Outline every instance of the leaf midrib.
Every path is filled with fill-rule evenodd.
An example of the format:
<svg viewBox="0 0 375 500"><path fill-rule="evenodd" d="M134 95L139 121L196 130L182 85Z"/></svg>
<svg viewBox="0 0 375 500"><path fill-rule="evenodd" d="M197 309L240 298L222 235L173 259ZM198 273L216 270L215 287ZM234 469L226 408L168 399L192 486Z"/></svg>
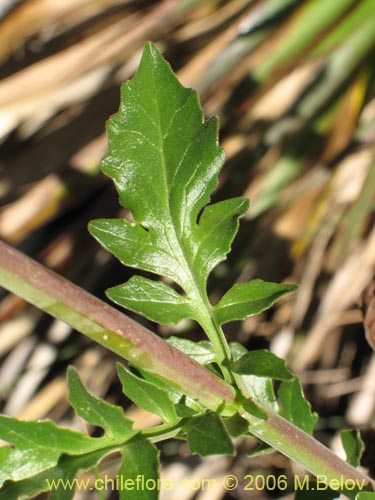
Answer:
<svg viewBox="0 0 375 500"><path fill-rule="evenodd" d="M163 134L160 108L159 93L156 89L154 71L153 73L152 83L154 87L158 125L159 145L159 150L163 173L165 195L167 206L167 211L170 224L164 224L166 238L171 249L173 257L177 259L179 264L185 273L189 286L183 288L187 295L193 300L201 302L196 304L200 313L203 306L207 314L206 300L205 291L202 290L190 266L189 258L176 230L176 225L172 213L170 199L170 194L172 186L169 185L167 171L167 163L165 155L165 134ZM190 93L188 93L185 102L189 99ZM185 153L188 149L187 146Z"/></svg>

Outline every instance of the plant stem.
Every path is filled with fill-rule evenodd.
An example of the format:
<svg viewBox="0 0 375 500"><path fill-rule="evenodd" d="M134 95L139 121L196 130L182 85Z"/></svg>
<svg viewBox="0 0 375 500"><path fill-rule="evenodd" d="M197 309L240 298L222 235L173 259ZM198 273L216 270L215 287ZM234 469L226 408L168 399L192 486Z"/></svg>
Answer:
<svg viewBox="0 0 375 500"><path fill-rule="evenodd" d="M302 465L310 472L321 479L329 485L333 481L346 485L353 481L358 487L351 492L344 488L342 492L347 496L354 499L356 494L362 489L375 490L375 481L371 479L358 470L342 460L331 451L311 436L307 434L283 418L264 407L257 402L268 415L268 420L262 420L244 411L241 416L250 422L250 432L260 439L279 451L286 456Z"/></svg>
<svg viewBox="0 0 375 500"><path fill-rule="evenodd" d="M136 366L152 373L179 390L199 400L205 407L215 410L224 403L223 415L233 413L238 410L249 423L251 433L288 457L304 466L312 474L325 477L328 482L334 480L340 481L352 480L362 482L370 489L375 489L375 482L336 456L333 452L292 424L258 403L269 417L265 420L253 416L243 410L235 400L234 389L211 372L165 342L154 334L116 310L19 252L0 241L0 285L17 294L48 313L66 322L90 338L130 361ZM345 492L348 496L353 497L354 492ZM177 430L170 428L172 434ZM158 428L164 433L165 428Z"/></svg>
<svg viewBox="0 0 375 500"><path fill-rule="evenodd" d="M199 305L200 316L199 319L199 323L211 342L215 351L216 361L221 369L226 382L232 384L234 380L232 373L229 368L229 362L231 358L230 349L223 331L218 323L217 323L212 306L209 302L206 296L203 301L202 299Z"/></svg>
<svg viewBox="0 0 375 500"><path fill-rule="evenodd" d="M53 316L64 321L93 340L109 349L138 367L157 376L179 391L203 402L206 407L215 410L225 402L230 408L235 398L235 392L232 387L190 358L168 344L159 337L125 315L16 250L0 241L0 285Z"/></svg>

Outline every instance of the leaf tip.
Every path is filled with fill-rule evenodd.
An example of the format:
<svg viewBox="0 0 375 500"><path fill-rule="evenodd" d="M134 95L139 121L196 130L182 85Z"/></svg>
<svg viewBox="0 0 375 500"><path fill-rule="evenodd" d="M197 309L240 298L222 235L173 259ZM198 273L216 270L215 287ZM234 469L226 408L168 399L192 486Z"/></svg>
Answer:
<svg viewBox="0 0 375 500"><path fill-rule="evenodd" d="M140 67L144 64L149 64L149 62L153 65L155 66L161 62L162 60L165 64L166 62L161 53L153 42L150 41L145 44L143 51Z"/></svg>

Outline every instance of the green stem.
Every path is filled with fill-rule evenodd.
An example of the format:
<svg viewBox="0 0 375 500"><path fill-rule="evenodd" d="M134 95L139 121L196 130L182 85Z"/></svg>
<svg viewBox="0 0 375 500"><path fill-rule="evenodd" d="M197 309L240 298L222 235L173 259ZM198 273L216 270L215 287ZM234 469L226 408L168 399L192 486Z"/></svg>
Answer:
<svg viewBox="0 0 375 500"><path fill-rule="evenodd" d="M209 301L205 290L202 291L200 286L195 280L181 247L181 252L184 256L184 263L186 268L185 272L189 279L189 285L184 287L185 293L192 299L196 313L196 319L206 334L213 346L215 352L216 360L221 369L226 382L231 384L235 381L229 368L229 364L231 357L230 349L224 334L220 326L217 322L215 316L214 311Z"/></svg>
<svg viewBox="0 0 375 500"><path fill-rule="evenodd" d="M242 417L246 419L250 425L250 432L257 437L285 455L303 466L310 472L328 485L334 485L339 484L345 487L332 489L339 489L348 497L354 499L358 491L365 490L373 491L375 488L375 481L366 476L347 463L342 460L319 442L283 418L267 409L257 402L268 415L268 420L263 420L251 415L245 411L241 412ZM353 484L355 485L351 492L348 486Z"/></svg>
<svg viewBox="0 0 375 500"><path fill-rule="evenodd" d="M211 305L210 307L212 312L211 319L213 327L213 330L223 350L223 356L217 361L220 367L226 382L232 385L236 382L234 378L233 373L230 368L230 364L231 356L230 349L223 331L221 327L218 323L215 317Z"/></svg>
<svg viewBox="0 0 375 500"><path fill-rule="evenodd" d="M229 367L231 356L230 349L223 331L215 317L214 311L210 303L206 294L203 298L196 289L195 292L198 297L196 309L199 311L199 316L198 321L204 331L211 342L214 348L216 356L216 362L220 367L226 382L230 384L234 383L233 375Z"/></svg>
<svg viewBox="0 0 375 500"><path fill-rule="evenodd" d="M181 420L180 420L174 424L165 424L155 427L148 429L142 430L142 436L145 437L154 443L163 441L167 439L176 438L176 437L180 431L183 424Z"/></svg>
<svg viewBox="0 0 375 500"><path fill-rule="evenodd" d="M138 367L157 376L179 391L203 402L205 406L215 411L224 402L231 407L235 398L235 392L232 387L180 351L169 345L159 337L118 311L4 243L0 241L0 285L53 316L67 323L96 342L104 346Z"/></svg>

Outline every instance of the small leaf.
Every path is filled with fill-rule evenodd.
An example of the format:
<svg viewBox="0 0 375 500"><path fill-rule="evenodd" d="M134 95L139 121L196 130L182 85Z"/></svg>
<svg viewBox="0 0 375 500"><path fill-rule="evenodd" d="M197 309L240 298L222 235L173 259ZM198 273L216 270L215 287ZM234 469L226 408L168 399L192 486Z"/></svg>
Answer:
<svg viewBox="0 0 375 500"><path fill-rule="evenodd" d="M226 293L215 307L215 310L218 321L222 324L236 320L242 320L248 317L259 313L269 308L278 300L283 296L289 293L296 291L298 287L295 285L270 283L259 280L254 280L244 284L236 284Z"/></svg>
<svg viewBox="0 0 375 500"><path fill-rule="evenodd" d="M280 414L295 425L303 430L311 436L318 420L318 415L311 411L311 405L305 400L301 384L298 378L294 376L293 380L282 382L279 389L278 394L282 407Z"/></svg>
<svg viewBox="0 0 375 500"><path fill-rule="evenodd" d="M113 441L107 437L97 438L91 438L74 431L58 427L51 421L43 421L33 422L18 420L10 417L0 416L0 438L15 446L10 452L6 452L5 457L0 453L0 476L3 481L7 479L17 481L31 477L55 466L62 454L75 455L81 455L95 451L101 448L113 446Z"/></svg>
<svg viewBox="0 0 375 500"><path fill-rule="evenodd" d="M249 398L249 399L245 400L243 404L243 409L244 407L245 411L254 416L258 418L263 420L267 420L268 416L266 412L253 400Z"/></svg>
<svg viewBox="0 0 375 500"><path fill-rule="evenodd" d="M148 231L140 225L135 225L125 220L115 219L103 219L99 220L91 221L89 225L89 231L92 236L98 240L100 244L120 260L122 264L145 271L169 277L177 283L182 284L180 277L181 271L172 254L168 253L162 245L166 242L158 243L158 235L150 231Z"/></svg>
<svg viewBox="0 0 375 500"><path fill-rule="evenodd" d="M162 389L167 393L169 398L173 403L175 405L184 397L182 393L177 391L170 387L170 385L165 381L144 370L139 369L131 365L131 372L137 376L137 374L141 378Z"/></svg>
<svg viewBox="0 0 375 500"><path fill-rule="evenodd" d="M48 447L52 451L62 452L68 454L79 455L97 449L100 445L99 443L110 442L103 438L94 439L77 432L64 428L57 427L53 422L48 420L42 421L25 421L1 415L0 416L0 437L4 440L12 444L21 449L30 449L34 447Z"/></svg>
<svg viewBox="0 0 375 500"><path fill-rule="evenodd" d="M188 299L180 295L169 286L160 281L153 281L140 276L133 276L129 281L121 285L111 288L106 291L107 296L114 302L130 310L143 315L150 320L162 324L175 324L186 318L190 318L194 319L195 315Z"/></svg>
<svg viewBox="0 0 375 500"><path fill-rule="evenodd" d="M356 468L360 465L360 461L364 450L364 444L361 438L359 430L341 430L341 439L346 455L346 461Z"/></svg>
<svg viewBox="0 0 375 500"><path fill-rule="evenodd" d="M175 406L178 417L183 418L187 417L189 418L197 414L197 410L194 409L182 403L179 403L175 405Z"/></svg>
<svg viewBox="0 0 375 500"><path fill-rule="evenodd" d="M254 400L262 404L266 407L276 412L279 410L274 390L272 379L253 375L241 375L241 379L244 386L242 389L245 397L250 397ZM236 361L249 351L241 344L234 342L230 344L230 348L234 362Z"/></svg>
<svg viewBox="0 0 375 500"><path fill-rule="evenodd" d="M192 453L197 453L203 457L210 455L215 455L219 454L232 455L234 454L234 447L225 426L219 416L212 412L208 412L203 415L191 419L186 427L187 433L187 440Z"/></svg>
<svg viewBox="0 0 375 500"><path fill-rule="evenodd" d="M148 372L141 370L136 370L136 374L138 371L143 378L148 381L167 392L169 398L173 403L178 417L189 416L202 412L204 408L198 401L191 398L178 392L173 390L166 382L154 376Z"/></svg>
<svg viewBox="0 0 375 500"><path fill-rule="evenodd" d="M175 337L172 336L167 339L167 342L187 355L192 358L196 361L203 365L211 363L215 360L215 354L210 343L205 341L200 342L196 343L187 339Z"/></svg>
<svg viewBox="0 0 375 500"><path fill-rule="evenodd" d="M254 400L262 404L266 407L276 412L280 409L279 408L276 398L273 385L273 381L271 378L252 375L240 375L246 387L248 395Z"/></svg>
<svg viewBox="0 0 375 500"><path fill-rule="evenodd" d="M132 428L133 422L125 417L123 411L120 407L109 404L102 400L97 398L90 393L84 385L79 376L77 370L71 366L68 369L68 381L69 391L68 400L75 409L78 416L92 424L103 428L108 436L117 439L126 440L137 433Z"/></svg>
<svg viewBox="0 0 375 500"><path fill-rule="evenodd" d="M199 269L201 274L207 279L207 278L214 267L223 260L230 250L230 246L238 230L239 223L239 219L247 210L249 206L249 200L245 198L232 198L234 199L225 200L215 204L207 206L204 210L200 218L198 227L196 232L197 238L200 242L199 247L197 249L193 264L195 269Z"/></svg>
<svg viewBox="0 0 375 500"><path fill-rule="evenodd" d="M159 496L159 489L158 485L159 473L159 452L155 446L145 439L138 439L129 442L123 447L122 454L122 462L117 476L122 477L121 483L125 486L120 492L120 500L158 500Z"/></svg>
<svg viewBox="0 0 375 500"><path fill-rule="evenodd" d="M178 419L173 402L170 400L167 392L159 387L147 381L137 377L129 371L121 364L117 364L117 370L122 386L124 394L136 404L142 408L161 417L164 422L175 423Z"/></svg>
<svg viewBox="0 0 375 500"><path fill-rule="evenodd" d="M71 500L74 496L75 491L73 487L67 487L67 483L73 485L76 477L83 473L96 467L103 457L109 453L109 449L104 449L81 456L75 457L63 455L59 461L57 466L39 474L29 478L15 482L9 482L5 483L1 490L4 497L10 500L14 499L21 500L31 498L40 493L50 491L53 493L52 500ZM89 479L79 479L81 486L87 480L87 491L89 488Z"/></svg>
<svg viewBox="0 0 375 500"><path fill-rule="evenodd" d="M257 351L252 351L245 354L239 359L232 363L232 368L235 373L248 375L248 374L260 377L267 377L278 380L289 380L294 378L287 368L285 361L279 358L272 353L266 350L255 350Z"/></svg>
<svg viewBox="0 0 375 500"><path fill-rule="evenodd" d="M224 423L229 433L233 437L237 437L245 435L249 432L249 422L243 418L236 412L234 415L224 420Z"/></svg>

